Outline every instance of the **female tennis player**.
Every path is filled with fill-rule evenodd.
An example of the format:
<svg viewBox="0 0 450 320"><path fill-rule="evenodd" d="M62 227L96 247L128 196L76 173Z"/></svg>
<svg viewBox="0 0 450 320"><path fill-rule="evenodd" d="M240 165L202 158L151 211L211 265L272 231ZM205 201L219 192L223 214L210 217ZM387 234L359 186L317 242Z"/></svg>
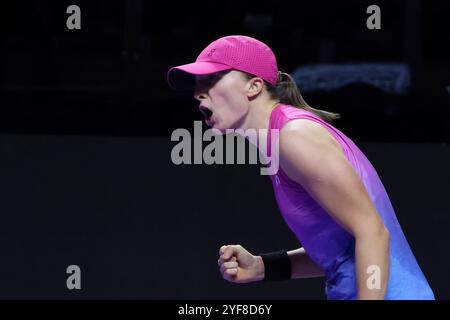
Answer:
<svg viewBox="0 0 450 320"><path fill-rule="evenodd" d="M376 171L364 154L345 134L329 123L340 115L310 107L302 97L291 75L279 71L274 53L266 44L247 36L227 36L214 41L201 52L195 62L169 69L167 82L176 89L190 78L195 85L194 96L199 102L200 111L205 115L206 124L223 132L227 129L269 129L258 143L269 160L271 149L271 129L279 130L279 170L271 178L275 196L283 218L303 246L297 249L253 255L240 245L225 245L220 248L218 262L223 278L234 283L283 280L325 276L325 292L328 299L434 299L434 295L407 242L385 189Z"/></svg>

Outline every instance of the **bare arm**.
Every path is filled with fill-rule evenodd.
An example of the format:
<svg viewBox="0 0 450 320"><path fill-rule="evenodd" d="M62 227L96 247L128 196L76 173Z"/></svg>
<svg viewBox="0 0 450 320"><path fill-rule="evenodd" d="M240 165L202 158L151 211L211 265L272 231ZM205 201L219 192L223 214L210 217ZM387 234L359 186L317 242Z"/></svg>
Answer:
<svg viewBox="0 0 450 320"><path fill-rule="evenodd" d="M323 270L313 261L311 259L307 254L304 248L299 248L294 250L288 251L289 256L291 261L292 271L292 279L299 279L308 278L321 277L325 275Z"/></svg>
<svg viewBox="0 0 450 320"><path fill-rule="evenodd" d="M358 299L384 299L387 286L389 267L389 234L361 180L342 152L326 138L323 132L325 128L309 120L295 120L290 122L281 130L280 139L280 164L282 168L290 178L301 184L310 195L329 215L355 238L356 279L358 294ZM376 288L367 286L370 275L369 270L374 266L378 268L380 277L380 286Z"/></svg>

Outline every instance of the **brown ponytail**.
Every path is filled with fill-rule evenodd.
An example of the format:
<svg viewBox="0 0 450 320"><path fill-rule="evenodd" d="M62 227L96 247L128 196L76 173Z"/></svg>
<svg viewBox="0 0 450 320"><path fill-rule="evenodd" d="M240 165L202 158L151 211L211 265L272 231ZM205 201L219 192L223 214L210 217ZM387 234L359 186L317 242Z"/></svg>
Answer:
<svg viewBox="0 0 450 320"><path fill-rule="evenodd" d="M339 114L313 108L306 103L302 96L298 87L293 78L290 74L279 71L278 74L278 81L276 87L270 86L269 84L268 90L272 97L273 98L278 99L282 103L291 105L307 110L316 114L325 121L330 122L341 117Z"/></svg>
<svg viewBox="0 0 450 320"><path fill-rule="evenodd" d="M308 105L303 98L297 85L294 80L292 76L286 73L279 71L278 74L278 81L276 86L272 86L270 83L265 82L267 89L272 99L279 100L281 103L290 105L307 110L316 114L323 120L327 122L332 122L332 121L341 117L340 114L322 110L316 109ZM246 74L248 79L254 78L254 75Z"/></svg>

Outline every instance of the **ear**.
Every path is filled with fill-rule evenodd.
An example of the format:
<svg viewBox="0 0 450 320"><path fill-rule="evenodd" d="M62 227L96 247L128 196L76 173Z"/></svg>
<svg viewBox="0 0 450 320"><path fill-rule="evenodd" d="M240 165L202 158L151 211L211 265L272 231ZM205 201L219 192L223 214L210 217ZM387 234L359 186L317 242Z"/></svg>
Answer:
<svg viewBox="0 0 450 320"><path fill-rule="evenodd" d="M255 77L248 81L248 84L247 95L249 99L255 98L259 95L262 90L264 86L264 82L261 78L257 77Z"/></svg>

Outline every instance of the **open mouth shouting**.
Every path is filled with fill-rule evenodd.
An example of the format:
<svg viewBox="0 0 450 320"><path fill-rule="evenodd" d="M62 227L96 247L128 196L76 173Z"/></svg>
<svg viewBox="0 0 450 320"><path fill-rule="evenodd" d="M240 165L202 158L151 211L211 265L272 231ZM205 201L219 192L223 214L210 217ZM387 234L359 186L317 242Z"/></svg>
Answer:
<svg viewBox="0 0 450 320"><path fill-rule="evenodd" d="M211 128L214 124L214 121L211 119L213 114L213 113L211 110L204 106L200 105L199 108L200 111L203 115L204 116L206 125L210 126Z"/></svg>

